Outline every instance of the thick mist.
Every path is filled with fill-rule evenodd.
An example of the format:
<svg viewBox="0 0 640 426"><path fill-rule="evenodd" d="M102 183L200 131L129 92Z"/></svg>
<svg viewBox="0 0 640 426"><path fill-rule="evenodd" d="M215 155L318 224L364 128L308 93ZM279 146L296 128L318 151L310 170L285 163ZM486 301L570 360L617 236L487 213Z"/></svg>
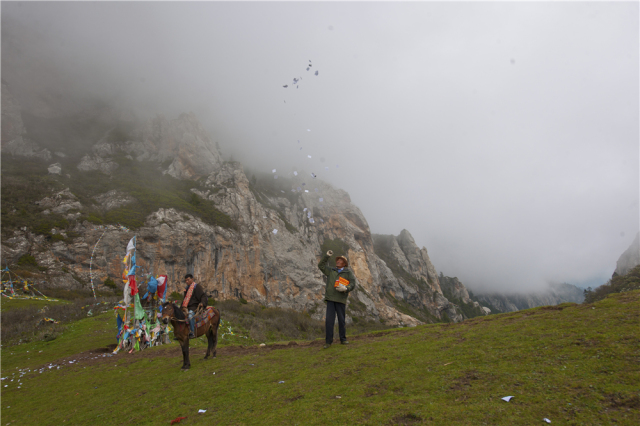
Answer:
<svg viewBox="0 0 640 426"><path fill-rule="evenodd" d="M169 3L160 2L62 3L2 3L2 77L24 109L36 114L64 114L80 110L99 99L126 113L146 117L161 113L170 118L192 110L220 145L225 157L241 161L251 169L286 174L301 169L348 191L367 219L373 233L397 234L406 227L420 246L425 246L438 271L460 278L471 290L534 291L553 281L595 286L605 282L639 229L639 28L637 3ZM47 111L46 99L55 99L59 108Z"/></svg>

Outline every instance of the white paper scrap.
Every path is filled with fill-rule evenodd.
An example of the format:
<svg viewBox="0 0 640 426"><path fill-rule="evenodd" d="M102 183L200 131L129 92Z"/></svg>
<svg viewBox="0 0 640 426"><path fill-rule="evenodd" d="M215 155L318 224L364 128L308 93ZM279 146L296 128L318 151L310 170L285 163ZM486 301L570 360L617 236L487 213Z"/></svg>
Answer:
<svg viewBox="0 0 640 426"><path fill-rule="evenodd" d="M552 422L547 418L543 418L543 422L544 420L545 422L550 424Z"/></svg>
<svg viewBox="0 0 640 426"><path fill-rule="evenodd" d="M278 230L277 229L273 229L273 231L272 231L274 235L277 234Z"/></svg>
<svg viewBox="0 0 640 426"><path fill-rule="evenodd" d="M312 158L312 156L310 155L308 155L308 158Z"/></svg>
<svg viewBox="0 0 640 426"><path fill-rule="evenodd" d="M199 413L204 413L208 410L199 409L198 412Z"/></svg>
<svg viewBox="0 0 640 426"><path fill-rule="evenodd" d="M310 192L308 191L310 190L305 190L306 193Z"/></svg>
<svg viewBox="0 0 640 426"><path fill-rule="evenodd" d="M272 173L276 173L276 169L274 169L273 168Z"/></svg>
<svg viewBox="0 0 640 426"><path fill-rule="evenodd" d="M501 399L507 402L509 402L511 398L512 400L513 396L507 396L502 398Z"/></svg>
<svg viewBox="0 0 640 426"><path fill-rule="evenodd" d="M286 382L282 381L279 381L279 384L283 384Z"/></svg>
<svg viewBox="0 0 640 426"><path fill-rule="evenodd" d="M295 171L293 172L294 176L297 176L298 175L297 171Z"/></svg>

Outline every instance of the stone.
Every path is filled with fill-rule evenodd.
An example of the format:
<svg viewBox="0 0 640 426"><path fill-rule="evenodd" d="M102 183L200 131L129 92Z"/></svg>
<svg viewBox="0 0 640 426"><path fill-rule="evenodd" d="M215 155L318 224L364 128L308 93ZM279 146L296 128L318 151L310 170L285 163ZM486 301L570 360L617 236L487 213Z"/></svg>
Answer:
<svg viewBox="0 0 640 426"><path fill-rule="evenodd" d="M48 169L49 174L55 174L60 175L62 170L62 167L60 163L54 163L49 166Z"/></svg>

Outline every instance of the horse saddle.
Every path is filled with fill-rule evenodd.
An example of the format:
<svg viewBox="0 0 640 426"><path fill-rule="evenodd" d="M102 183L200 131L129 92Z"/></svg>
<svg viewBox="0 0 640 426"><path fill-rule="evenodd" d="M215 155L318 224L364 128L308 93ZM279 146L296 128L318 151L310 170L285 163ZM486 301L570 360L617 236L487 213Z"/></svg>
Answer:
<svg viewBox="0 0 640 426"><path fill-rule="evenodd" d="M211 321L211 320L215 315L214 308L210 306L208 307L207 307L205 311L200 314L199 314L194 317L196 324L196 328L203 326L206 322Z"/></svg>

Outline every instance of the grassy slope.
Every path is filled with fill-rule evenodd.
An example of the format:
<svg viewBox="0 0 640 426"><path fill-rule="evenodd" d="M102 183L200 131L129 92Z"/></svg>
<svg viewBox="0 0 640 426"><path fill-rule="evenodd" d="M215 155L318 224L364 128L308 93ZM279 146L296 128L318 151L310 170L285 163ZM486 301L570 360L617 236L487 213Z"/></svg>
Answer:
<svg viewBox="0 0 640 426"><path fill-rule="evenodd" d="M78 365L24 376L21 390L2 381L2 422L14 424L167 424L177 416L189 416L181 424L451 424L541 424L544 416L556 424L639 424L640 341L638 335L640 291L614 295L593 305L568 304L472 319L459 324L433 324L354 338L350 346L335 345L327 351L315 346L232 355L223 348L215 360L203 361L201 344L188 372L181 372L175 346L154 348L159 357L119 354L93 366ZM53 341L11 347L2 350L2 378L7 376L18 367L33 366L113 342L113 317L109 313L77 322L66 335ZM508 404L499 399L509 394L516 397ZM198 409L207 409L206 414L197 414Z"/></svg>
<svg viewBox="0 0 640 426"><path fill-rule="evenodd" d="M9 299L3 296L0 300L0 310L5 311L27 307L34 306L38 308L42 308L53 303L62 304L69 303L68 301L60 299L54 299L57 301L49 300L25 299L17 298Z"/></svg>

